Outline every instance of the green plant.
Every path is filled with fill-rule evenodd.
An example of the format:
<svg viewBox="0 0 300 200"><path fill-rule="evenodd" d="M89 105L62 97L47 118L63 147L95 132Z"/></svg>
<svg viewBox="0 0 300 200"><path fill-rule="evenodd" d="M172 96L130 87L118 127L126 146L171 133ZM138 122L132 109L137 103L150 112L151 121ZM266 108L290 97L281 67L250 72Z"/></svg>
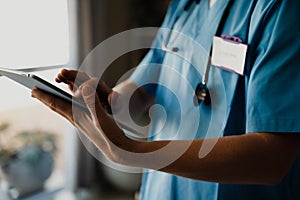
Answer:
<svg viewBox="0 0 300 200"><path fill-rule="evenodd" d="M8 162L11 157L13 157L15 150L12 148L7 148L7 146L8 146L6 142L8 142L4 139L4 135L7 130L8 130L9 126L9 124L7 123L4 123L0 124L0 166Z"/></svg>
<svg viewBox="0 0 300 200"><path fill-rule="evenodd" d="M41 147L44 151L51 152L55 152L56 148L55 142L56 138L55 135L49 132L38 130L34 131L23 131L19 133L18 133L16 137L22 141L23 141L24 146L36 146Z"/></svg>

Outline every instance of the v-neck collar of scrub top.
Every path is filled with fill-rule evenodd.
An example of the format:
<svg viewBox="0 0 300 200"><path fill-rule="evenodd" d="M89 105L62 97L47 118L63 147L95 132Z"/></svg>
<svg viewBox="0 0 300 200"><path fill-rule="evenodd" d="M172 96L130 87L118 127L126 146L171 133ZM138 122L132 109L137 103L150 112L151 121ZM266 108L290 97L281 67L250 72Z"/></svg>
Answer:
<svg viewBox="0 0 300 200"><path fill-rule="evenodd" d="M188 113L188 117L183 117L190 123L182 123L187 125L187 132L192 133L200 133L195 137L204 137L203 132L205 134L211 118L216 117L215 122L222 122L225 114L225 106L220 99L225 95L225 93L221 76L213 70L211 77L212 81L208 80L208 84L213 90L218 92L212 93L212 98L217 99L218 103L213 102L212 106L207 108L196 106L193 101L193 95L196 87L202 79L201 77L204 73L209 57L213 38L216 34L222 20L223 15L227 7L230 0L226 0L220 1L209 10L209 6L210 0L202 0L194 10L190 10L181 14L184 7L187 1L183 2L183 4L179 4L176 12L173 17L169 22L167 26L181 32L190 39L185 40L175 35L174 44L171 37L172 47L178 47L179 51L174 53L168 51L164 56L163 63L164 67L162 67L160 77L158 81L160 85L164 85L182 99L181 108L184 116ZM157 98L160 102L166 108L172 122L166 124L167 131L162 129L163 134L156 135L155 139L166 139L172 137L172 131L178 128L176 122L178 113L172 113L178 108L176 102L173 97L165 93L163 87L157 90ZM201 109L201 125L203 129L195 131L188 127L197 127L197 124L191 124L190 118L198 119L199 109ZM217 137L222 132L223 124L214 126L217 128L208 129L207 133L213 137ZM178 139L183 139L194 138L195 135L191 136L187 135L177 134ZM189 17L194 20L185 20L186 15L192 11ZM153 127L161 127L154 122ZM182 82L178 79L180 75ZM192 113L196 113L194 118ZM193 123L198 123L196 119ZM187 24L181 24L185 21ZM183 80L188 83L182 83ZM156 132L153 128L152 132Z"/></svg>
<svg viewBox="0 0 300 200"><path fill-rule="evenodd" d="M224 13L230 1L231 0L218 0L210 9L210 0L200 0L199 4L197 4L194 10L192 5L188 10L183 12L183 10L188 1L180 2L173 16L170 20L167 28L172 28L173 31L181 32L189 37L193 38L197 42L199 42L201 46L203 46L209 53L211 48L212 44L213 37L217 32ZM192 25L190 19L195 19L196 18L199 23ZM189 25L190 28L188 29L185 28ZM185 19L189 15L189 19ZM176 41L169 40L175 43ZM165 40L166 36L162 39ZM205 28L209 26L209 29ZM210 37L212 39L206 39ZM201 24L201 26L198 25Z"/></svg>

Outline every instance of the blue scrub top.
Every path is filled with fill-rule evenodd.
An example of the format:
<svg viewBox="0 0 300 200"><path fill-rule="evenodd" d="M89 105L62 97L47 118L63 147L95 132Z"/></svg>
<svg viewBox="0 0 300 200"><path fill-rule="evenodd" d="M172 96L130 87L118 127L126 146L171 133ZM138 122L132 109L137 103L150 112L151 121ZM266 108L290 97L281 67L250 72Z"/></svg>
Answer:
<svg viewBox="0 0 300 200"><path fill-rule="evenodd" d="M156 103L163 107L164 111L158 110L153 112L150 133L150 140L181 139L188 139L234 135L256 132L300 133L300 106L298 102L300 95L298 82L300 86L300 31L297 21L300 17L300 1L296 0L285 1L281 0L242 0L238 1L228 0L218 0L213 7L209 9L209 0L201 0L194 10L192 5L187 12L182 12L188 0L173 0L170 6L162 28L176 30L183 34L170 34L163 29L158 34L151 50L131 77L133 81L156 96ZM202 182L175 176L157 171L145 171L141 192L142 200L155 199L195 199L199 200L222 199L300 199L300 180L300 157L295 162L281 184L275 187L247 185L232 185ZM202 105L196 106L194 100L194 90L202 79L211 49L213 36L226 34L238 37L245 43L249 45L247 56L244 76L220 69L214 66L210 67L208 85L213 103L209 106ZM166 43L171 48L176 47L176 52L161 50Z"/></svg>

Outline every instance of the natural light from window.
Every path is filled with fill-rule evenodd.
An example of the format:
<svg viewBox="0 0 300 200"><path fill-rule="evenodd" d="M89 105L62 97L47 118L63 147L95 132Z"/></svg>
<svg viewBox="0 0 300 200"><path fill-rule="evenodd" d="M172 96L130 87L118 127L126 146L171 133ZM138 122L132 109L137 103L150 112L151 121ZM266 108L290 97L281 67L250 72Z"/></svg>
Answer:
<svg viewBox="0 0 300 200"><path fill-rule="evenodd" d="M68 19L68 15L67 0L0 0L0 67L13 68L17 68L66 64L69 59Z"/></svg>
<svg viewBox="0 0 300 200"><path fill-rule="evenodd" d="M26 68L33 68L47 66L64 66L69 62L70 52L69 45L68 0L0 0L0 67L20 70ZM0 124L5 123L9 124L9 129L7 135L15 134L21 131L40 130L50 132L56 135L57 151L55 155L55 167L51 176L48 180L45 188L50 191L63 186L64 182L63 168L64 164L62 151L64 142L63 136L68 128L66 120L52 112L48 108L32 98L30 90L3 76L0 76L0 89L1 93L0 104ZM60 68L53 68L53 70L34 72L36 74L50 82L54 83L54 79ZM1 196L1 192L5 191L10 187L6 187L0 173L0 199L2 200Z"/></svg>
<svg viewBox="0 0 300 200"><path fill-rule="evenodd" d="M0 67L15 69L61 65L66 64L69 60L69 37L68 14L68 7L67 0L0 0ZM34 102L30 97L30 91L10 80L4 77L0 77L1 100L0 101L0 111L11 109L32 104ZM44 73L50 81L54 78L56 71Z"/></svg>

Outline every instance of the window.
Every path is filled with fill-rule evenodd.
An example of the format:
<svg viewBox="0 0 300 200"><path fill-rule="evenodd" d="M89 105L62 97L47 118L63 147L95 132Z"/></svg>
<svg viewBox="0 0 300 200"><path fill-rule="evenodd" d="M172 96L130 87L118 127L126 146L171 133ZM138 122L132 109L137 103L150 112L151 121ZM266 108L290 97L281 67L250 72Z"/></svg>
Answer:
<svg viewBox="0 0 300 200"><path fill-rule="evenodd" d="M68 0L0 0L0 67L15 69L63 65L69 62L70 53L69 44L68 5ZM37 130L53 132L57 135L57 142L58 150L56 153L54 172L46 185L55 189L64 185L63 162L62 146L64 133L68 130L69 126L63 118L53 113L48 109L30 97L30 90L29 90L6 78L0 76L0 89L1 93L0 104L0 123L10 123L9 133L14 132ZM53 69L53 70L38 73L37 74L51 82L60 69ZM0 181L0 200L1 198L1 179Z"/></svg>
<svg viewBox="0 0 300 200"><path fill-rule="evenodd" d="M1 67L12 68L21 68L25 67L55 65L64 64L68 62L69 56L68 22L67 0L0 0L0 65Z"/></svg>

